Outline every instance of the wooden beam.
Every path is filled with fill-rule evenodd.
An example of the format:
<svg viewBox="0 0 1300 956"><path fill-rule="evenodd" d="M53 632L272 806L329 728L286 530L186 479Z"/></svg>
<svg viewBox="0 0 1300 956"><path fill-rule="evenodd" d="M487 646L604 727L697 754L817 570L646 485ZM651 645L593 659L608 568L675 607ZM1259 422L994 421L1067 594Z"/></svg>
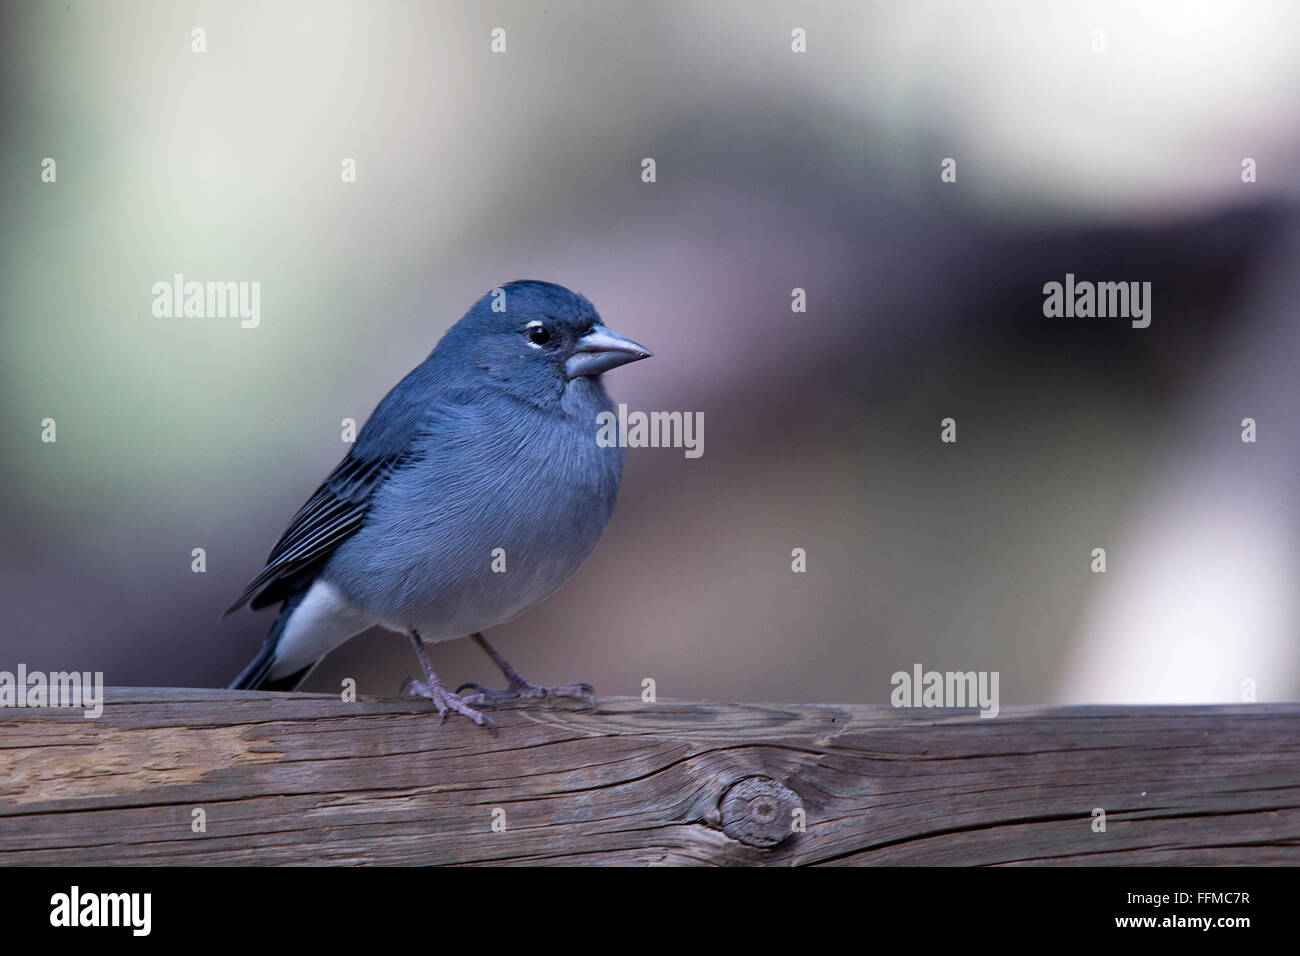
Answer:
<svg viewBox="0 0 1300 956"><path fill-rule="evenodd" d="M495 735L452 716L442 724L423 702L240 691L108 688L103 716L92 720L73 710L0 710L0 864L1145 864L1300 864L1300 705L1008 708L991 720L970 711L902 710L869 706L738 704L616 699L589 710L574 704L536 704L497 711Z"/></svg>

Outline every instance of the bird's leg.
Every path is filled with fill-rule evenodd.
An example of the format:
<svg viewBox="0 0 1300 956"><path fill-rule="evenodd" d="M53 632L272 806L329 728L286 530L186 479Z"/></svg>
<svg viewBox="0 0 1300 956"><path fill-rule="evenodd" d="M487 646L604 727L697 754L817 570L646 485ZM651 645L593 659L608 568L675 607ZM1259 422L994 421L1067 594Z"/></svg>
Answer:
<svg viewBox="0 0 1300 956"><path fill-rule="evenodd" d="M495 727L492 720L471 707L468 702L457 694L449 692L441 680L432 669L422 640L417 632L411 630L410 635L418 656L426 672L426 679L422 681L409 677L403 683L403 690L415 696L431 700L435 704L440 716L440 722L445 719L446 713L450 710L467 717L477 725L491 729Z"/></svg>
<svg viewBox="0 0 1300 956"><path fill-rule="evenodd" d="M501 690L491 689L472 681L458 686L457 694L470 687L476 692L463 698L465 703L478 705L499 703L516 700L555 697L568 697L588 700L593 705L597 702L591 684L579 683L549 688L536 685L524 678L486 639L481 633L474 633L471 638L489 655L508 681L507 687Z"/></svg>

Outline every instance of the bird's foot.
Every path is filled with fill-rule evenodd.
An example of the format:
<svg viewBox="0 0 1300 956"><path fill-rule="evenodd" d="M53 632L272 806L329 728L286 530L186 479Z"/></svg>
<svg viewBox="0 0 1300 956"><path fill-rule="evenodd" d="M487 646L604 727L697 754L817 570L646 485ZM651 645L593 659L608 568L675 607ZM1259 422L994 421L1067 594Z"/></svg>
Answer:
<svg viewBox="0 0 1300 956"><path fill-rule="evenodd" d="M472 688L474 693L461 699L467 704L481 706L485 705L492 706L515 701L535 699L562 698L572 698L584 700L595 707L596 701L593 687L586 683L578 683L550 688L537 685L515 674L504 689L493 689L474 682L467 682L458 687L456 693Z"/></svg>
<svg viewBox="0 0 1300 956"><path fill-rule="evenodd" d="M494 730L496 725L490 718L471 707L471 701L447 690L440 680L423 681L408 677L402 684L403 692L432 701L439 712L440 722L444 721L448 711L452 711L466 717L479 726Z"/></svg>

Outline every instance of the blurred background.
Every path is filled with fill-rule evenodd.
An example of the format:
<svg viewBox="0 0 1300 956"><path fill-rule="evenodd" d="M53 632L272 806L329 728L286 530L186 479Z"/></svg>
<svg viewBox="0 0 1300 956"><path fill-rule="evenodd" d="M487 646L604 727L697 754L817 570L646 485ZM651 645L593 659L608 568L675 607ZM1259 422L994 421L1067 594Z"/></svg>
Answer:
<svg viewBox="0 0 1300 956"><path fill-rule="evenodd" d="M340 420L364 417L480 294L514 278L548 278L589 295L611 327L655 349L655 358L608 375L610 395L634 409L704 412L704 456L631 448L615 518L591 560L543 606L489 635L522 672L542 684L589 680L603 696L634 695L651 676L661 697L887 703L895 670L999 670L1002 703L1239 701L1248 679L1262 701L1300 696L1300 5L1282 2L1002 3L208 3L6 3L2 39L4 249L0 338L0 668L101 670L112 685L224 686L257 651L274 614L218 615L256 572L290 517L344 452ZM419 667L404 637L373 631L328 658L303 689L334 690L351 675L364 693L391 695ZM1152 282L1152 323L1043 317L1043 285L1070 272L1082 280ZM152 285L179 272L189 279L261 282L261 326L245 330L236 318L155 318ZM450 684L499 677L470 641L434 646L432 663ZM957 443L939 442L944 417L957 419ZM791 549L807 549L807 573L791 572ZM807 289L807 313L791 312L793 288ZM1240 441L1244 417L1258 422L1258 442ZM642 158L656 159L657 182L641 182ZM42 419L56 419L57 443L41 442ZM1107 549L1107 573L1089 570L1096 547ZM42 182L44 158L57 160L57 182ZM206 572L191 571L193 548L206 549ZM792 52L793 29L806 30L807 53Z"/></svg>

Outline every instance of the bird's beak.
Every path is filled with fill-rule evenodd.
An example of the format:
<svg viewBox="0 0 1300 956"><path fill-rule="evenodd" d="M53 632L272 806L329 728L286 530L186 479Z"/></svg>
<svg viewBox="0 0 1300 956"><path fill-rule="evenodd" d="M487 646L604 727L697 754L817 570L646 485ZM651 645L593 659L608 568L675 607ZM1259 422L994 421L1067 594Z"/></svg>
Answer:
<svg viewBox="0 0 1300 956"><path fill-rule="evenodd" d="M583 376L595 376L619 366L650 357L654 354L645 347L614 333L602 325L596 324L576 343L574 353L565 361L566 376L571 379Z"/></svg>

